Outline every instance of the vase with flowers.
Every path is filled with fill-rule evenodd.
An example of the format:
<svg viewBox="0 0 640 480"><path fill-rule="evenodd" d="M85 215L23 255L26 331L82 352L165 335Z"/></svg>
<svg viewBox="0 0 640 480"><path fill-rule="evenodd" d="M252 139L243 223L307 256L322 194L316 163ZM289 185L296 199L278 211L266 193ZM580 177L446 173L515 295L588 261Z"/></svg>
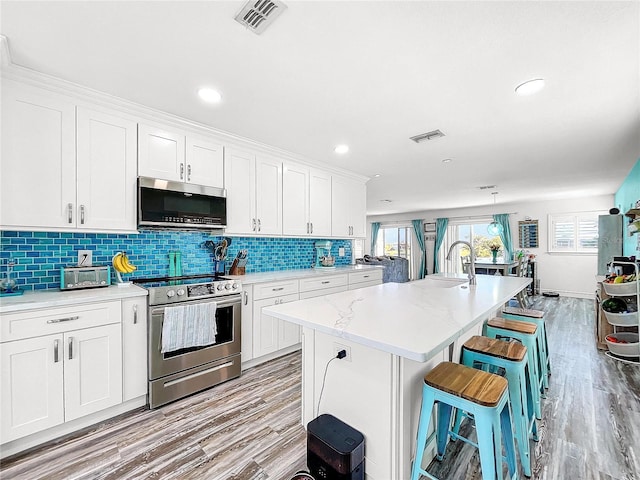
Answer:
<svg viewBox="0 0 640 480"><path fill-rule="evenodd" d="M494 242L489 245L492 257L492 263L497 263L497 256L500 249L500 245Z"/></svg>

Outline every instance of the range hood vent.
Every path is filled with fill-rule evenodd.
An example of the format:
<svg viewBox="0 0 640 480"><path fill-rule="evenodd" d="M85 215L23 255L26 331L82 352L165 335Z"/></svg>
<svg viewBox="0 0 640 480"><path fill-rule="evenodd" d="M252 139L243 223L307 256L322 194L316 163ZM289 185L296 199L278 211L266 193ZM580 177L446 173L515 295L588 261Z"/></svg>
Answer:
<svg viewBox="0 0 640 480"><path fill-rule="evenodd" d="M415 141L413 142L419 143L436 139L445 136L445 134L439 130L436 130L410 137L410 140Z"/></svg>
<svg viewBox="0 0 640 480"><path fill-rule="evenodd" d="M250 30L257 34L261 34L287 7L284 3L278 0L249 0L242 8L235 18L235 20Z"/></svg>

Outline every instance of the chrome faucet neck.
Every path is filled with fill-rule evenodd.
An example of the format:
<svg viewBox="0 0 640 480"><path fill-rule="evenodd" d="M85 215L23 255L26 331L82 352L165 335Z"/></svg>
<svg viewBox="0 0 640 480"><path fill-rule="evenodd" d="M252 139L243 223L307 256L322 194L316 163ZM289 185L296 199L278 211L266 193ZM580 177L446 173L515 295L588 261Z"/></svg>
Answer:
<svg viewBox="0 0 640 480"><path fill-rule="evenodd" d="M449 250L446 257L447 261L451 259L451 255L454 247L460 244L466 245L470 251L470 262L468 272L468 277L470 285L476 285L475 258L475 254L472 246L469 242L462 240L457 240L450 245Z"/></svg>

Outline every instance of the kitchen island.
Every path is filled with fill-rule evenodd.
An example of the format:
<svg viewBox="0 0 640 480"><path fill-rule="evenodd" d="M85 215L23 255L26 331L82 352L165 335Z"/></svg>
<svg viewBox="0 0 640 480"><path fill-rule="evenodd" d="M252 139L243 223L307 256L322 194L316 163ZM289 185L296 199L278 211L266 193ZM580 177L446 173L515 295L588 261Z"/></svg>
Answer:
<svg viewBox="0 0 640 480"><path fill-rule="evenodd" d="M465 277L453 275L437 275L418 281L401 284L389 283L265 308L264 313L303 326L302 421L304 425L321 413L330 413L363 433L365 437L365 464L366 478L372 480L402 480L410 477L411 464L415 443L424 375L442 360L458 360L461 345L470 337L480 333L483 320L492 317L510 299L530 283L531 279L515 277L478 276L476 285L469 285ZM328 363L343 348L348 353L346 358ZM425 455L427 461L433 456Z"/></svg>

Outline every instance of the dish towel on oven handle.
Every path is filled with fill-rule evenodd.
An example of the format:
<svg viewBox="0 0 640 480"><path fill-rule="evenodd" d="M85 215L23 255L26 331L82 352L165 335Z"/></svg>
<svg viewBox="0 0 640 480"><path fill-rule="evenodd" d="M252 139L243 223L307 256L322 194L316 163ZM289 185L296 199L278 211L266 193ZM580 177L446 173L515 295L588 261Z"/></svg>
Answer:
<svg viewBox="0 0 640 480"><path fill-rule="evenodd" d="M211 345L216 343L217 328L215 319L217 306L215 302L208 302L199 304L165 307L163 324L162 328L161 353L171 352L185 348Z"/></svg>

